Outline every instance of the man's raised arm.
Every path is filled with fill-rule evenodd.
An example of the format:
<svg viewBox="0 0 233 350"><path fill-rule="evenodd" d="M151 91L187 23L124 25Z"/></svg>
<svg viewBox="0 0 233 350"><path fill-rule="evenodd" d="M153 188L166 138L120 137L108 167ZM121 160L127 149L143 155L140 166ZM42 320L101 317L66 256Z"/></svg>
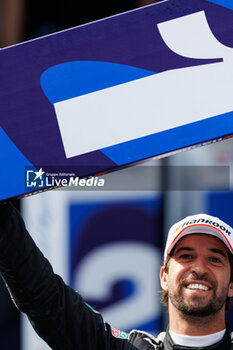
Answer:
<svg viewBox="0 0 233 350"><path fill-rule="evenodd" d="M99 349L103 350L118 349L126 349L131 348L130 343L126 340L115 338L111 332L110 326L104 322L100 314L92 310L83 300L78 293L64 283L60 276L55 274L49 262L43 255L30 236L19 213L10 203L5 204L0 204L0 272L6 284L15 303L20 310L26 313L34 328L41 337L49 344L52 349L75 349L90 350Z"/></svg>

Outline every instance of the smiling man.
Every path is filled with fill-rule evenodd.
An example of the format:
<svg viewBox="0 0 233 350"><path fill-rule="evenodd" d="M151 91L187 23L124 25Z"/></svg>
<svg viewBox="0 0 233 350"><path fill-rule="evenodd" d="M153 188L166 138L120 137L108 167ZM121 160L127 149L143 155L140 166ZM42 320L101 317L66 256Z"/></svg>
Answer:
<svg viewBox="0 0 233 350"><path fill-rule="evenodd" d="M184 219L172 226L169 232L164 257L164 264L161 269L162 303L168 306L169 316L169 328L164 339L165 349L172 349L175 344L186 347L199 348L208 347L205 349L231 349L231 344L230 333L226 330L225 317L225 312L229 305L230 299L233 295L233 260L232 251L233 233L232 228L218 218L203 214L199 214Z"/></svg>
<svg viewBox="0 0 233 350"><path fill-rule="evenodd" d="M101 314L86 304L78 292L66 285L59 275L55 274L50 264L37 247L27 231L20 215L11 204L0 204L0 272L8 288L15 303L20 310L26 313L32 325L38 334L55 350L153 350L157 349L170 350L228 350L233 349L231 337L225 323L225 311L233 294L233 231L231 227L217 218L202 214L186 218L173 226L169 232L164 257L164 264L161 269L161 284L163 289L162 300L163 304L168 305L169 317L169 326L166 333L162 333L156 338L146 332L134 330L128 334L113 328L103 320Z"/></svg>

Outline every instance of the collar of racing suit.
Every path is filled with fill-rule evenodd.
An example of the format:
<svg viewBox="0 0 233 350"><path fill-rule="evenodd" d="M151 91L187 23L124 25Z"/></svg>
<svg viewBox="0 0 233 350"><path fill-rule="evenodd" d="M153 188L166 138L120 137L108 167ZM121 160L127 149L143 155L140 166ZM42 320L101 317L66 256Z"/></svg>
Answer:
<svg viewBox="0 0 233 350"><path fill-rule="evenodd" d="M230 350L232 346L230 333L226 330L226 331L223 338L218 342L209 346L201 347L187 347L176 344L172 341L172 339L168 330L167 329L166 334L164 340L164 350L198 350Z"/></svg>
<svg viewBox="0 0 233 350"><path fill-rule="evenodd" d="M169 333L168 328L165 334L165 332L159 334L157 338L154 337L148 333L141 331L134 330L130 332L130 342L136 349L143 350L153 350L157 349L166 350L233 350L233 345L230 334L228 330L226 330L225 334L222 340L210 346L200 347L188 347L175 344L174 343Z"/></svg>

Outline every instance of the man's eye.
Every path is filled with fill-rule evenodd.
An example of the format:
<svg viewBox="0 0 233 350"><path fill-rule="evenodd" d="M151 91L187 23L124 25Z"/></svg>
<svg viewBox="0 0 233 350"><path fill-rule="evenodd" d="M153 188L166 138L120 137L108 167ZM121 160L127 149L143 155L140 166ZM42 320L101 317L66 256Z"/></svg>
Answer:
<svg viewBox="0 0 233 350"><path fill-rule="evenodd" d="M215 257L210 257L210 260L213 262L217 263L221 263L221 260L219 258Z"/></svg>
<svg viewBox="0 0 233 350"><path fill-rule="evenodd" d="M188 259L186 260L191 259L192 259L193 256L190 254L184 254L179 257L182 259Z"/></svg>

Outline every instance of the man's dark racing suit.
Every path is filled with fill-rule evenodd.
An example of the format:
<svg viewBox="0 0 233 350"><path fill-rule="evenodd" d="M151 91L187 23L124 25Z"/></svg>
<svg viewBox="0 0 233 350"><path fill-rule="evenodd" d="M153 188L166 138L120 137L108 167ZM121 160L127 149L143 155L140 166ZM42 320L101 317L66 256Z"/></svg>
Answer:
<svg viewBox="0 0 233 350"><path fill-rule="evenodd" d="M104 322L100 314L94 311L86 304L78 293L64 283L62 279L54 273L50 264L37 247L26 230L23 221L17 211L10 204L0 204L0 271L15 303L19 309L27 314L32 325L36 331L49 345L53 350L136 350L173 349L182 350L194 348L174 345L168 333L162 333L157 339L141 331L132 331L128 336L125 332L116 334L108 324ZM232 349L230 335L227 331L222 341L212 346L197 349L216 350Z"/></svg>

